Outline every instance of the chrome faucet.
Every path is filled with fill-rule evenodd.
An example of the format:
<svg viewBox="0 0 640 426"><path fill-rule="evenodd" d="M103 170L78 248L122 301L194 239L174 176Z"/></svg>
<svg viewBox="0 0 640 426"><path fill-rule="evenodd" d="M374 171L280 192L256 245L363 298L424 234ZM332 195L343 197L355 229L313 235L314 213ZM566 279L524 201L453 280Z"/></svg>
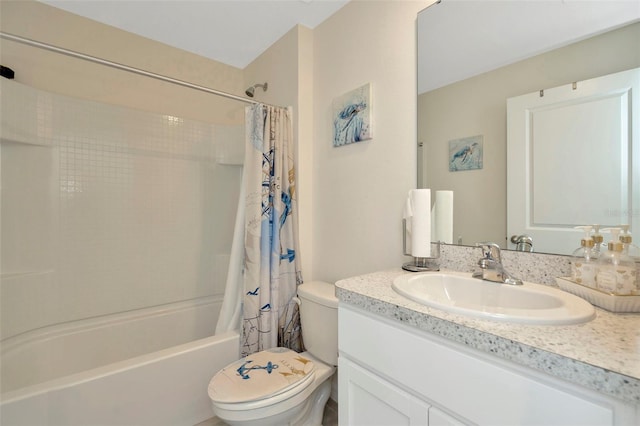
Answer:
<svg viewBox="0 0 640 426"><path fill-rule="evenodd" d="M513 235L510 240L516 246L515 249L517 251L529 252L533 252L533 241L532 237L526 234L520 235Z"/></svg>
<svg viewBox="0 0 640 426"><path fill-rule="evenodd" d="M475 272L472 276L479 279L495 282L513 285L523 285L522 281L510 275L504 268L501 262L500 248L496 243L484 242L482 243L477 243L476 246L481 248L482 252L482 258L478 261L479 271Z"/></svg>

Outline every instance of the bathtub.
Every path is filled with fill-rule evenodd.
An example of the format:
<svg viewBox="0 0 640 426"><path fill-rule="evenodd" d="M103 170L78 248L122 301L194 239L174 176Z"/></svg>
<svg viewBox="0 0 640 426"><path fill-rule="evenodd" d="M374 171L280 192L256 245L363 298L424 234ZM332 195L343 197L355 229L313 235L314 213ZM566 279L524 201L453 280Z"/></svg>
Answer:
<svg viewBox="0 0 640 426"><path fill-rule="evenodd" d="M235 331L222 334L69 376L42 384L4 394L0 409L0 422L3 426L22 425L185 425L192 426L213 416L211 405L207 392L207 386L214 373L226 365L239 358L239 335Z"/></svg>
<svg viewBox="0 0 640 426"><path fill-rule="evenodd" d="M3 346L2 369L7 383L16 389L3 388L0 397L0 422L3 426L22 425L194 425L213 416L207 392L207 385L214 373L226 365L239 358L239 335L236 331L198 339L141 355L132 356L128 345L115 345L114 339L121 339L125 330L127 340L146 341L147 349L163 339L165 345L180 334L184 342L185 336L177 331L191 330L191 336L210 328L217 317L218 300L201 300L86 321L79 324L64 325L23 336ZM22 383L15 382L19 376L27 376ZM74 350L60 351L66 347Z"/></svg>

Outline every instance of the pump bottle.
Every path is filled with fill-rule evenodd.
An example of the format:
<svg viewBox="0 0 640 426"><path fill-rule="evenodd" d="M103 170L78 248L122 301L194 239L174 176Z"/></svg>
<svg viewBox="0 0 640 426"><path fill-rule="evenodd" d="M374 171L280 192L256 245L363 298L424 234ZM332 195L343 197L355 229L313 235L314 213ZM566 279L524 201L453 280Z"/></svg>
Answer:
<svg viewBox="0 0 640 426"><path fill-rule="evenodd" d="M623 243L619 240L620 228L609 228L605 230L611 231L612 239L608 242L607 251L600 256L598 264L598 272L596 278L597 288L608 293L619 295L629 295L634 293L636 289L636 275L635 264L628 256L623 253Z"/></svg>
<svg viewBox="0 0 640 426"><path fill-rule="evenodd" d="M600 232L600 225L596 224L593 227L594 233L592 237L594 241L594 246L593 250L598 257L607 250L607 245L603 243L604 238Z"/></svg>
<svg viewBox="0 0 640 426"><path fill-rule="evenodd" d="M598 254L593 249L595 244L590 235L592 227L590 226L576 226L575 229L582 229L585 234L581 241L581 246L573 252L571 264L572 276L572 280L577 283L594 288L596 287L596 281Z"/></svg>
<svg viewBox="0 0 640 426"><path fill-rule="evenodd" d="M621 225L622 233L620 236L620 240L623 245L623 253L629 257L636 262L640 262L640 249L637 245L633 244L632 236L629 232L629 225Z"/></svg>
<svg viewBox="0 0 640 426"><path fill-rule="evenodd" d="M635 263L636 277L636 288L633 294L640 295L640 249L637 245L633 244L632 236L629 232L629 225L621 225L622 233L620 236L620 240L623 245L623 254L629 257Z"/></svg>

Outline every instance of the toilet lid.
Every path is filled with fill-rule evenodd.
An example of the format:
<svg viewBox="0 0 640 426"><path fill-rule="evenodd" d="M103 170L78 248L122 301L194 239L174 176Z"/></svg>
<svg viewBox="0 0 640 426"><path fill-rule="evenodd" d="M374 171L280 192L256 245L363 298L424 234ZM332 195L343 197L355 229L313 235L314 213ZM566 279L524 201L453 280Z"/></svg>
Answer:
<svg viewBox="0 0 640 426"><path fill-rule="evenodd" d="M218 372L209 383L208 393L212 401L223 403L236 403L253 401L267 398L289 390L294 387L305 385L304 388L311 383L314 375L314 365L312 361L298 353L286 348L273 348L261 352L255 353L232 363Z"/></svg>

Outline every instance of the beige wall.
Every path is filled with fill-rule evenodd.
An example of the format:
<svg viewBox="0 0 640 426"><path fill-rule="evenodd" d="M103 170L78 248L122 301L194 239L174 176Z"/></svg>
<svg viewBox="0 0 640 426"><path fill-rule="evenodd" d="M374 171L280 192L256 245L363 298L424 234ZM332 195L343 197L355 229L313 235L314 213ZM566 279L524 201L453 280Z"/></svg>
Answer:
<svg viewBox="0 0 640 426"><path fill-rule="evenodd" d="M407 259L401 254L401 213L408 190L416 186L416 91L415 24L417 12L433 1L376 1L354 0L313 30L297 26L243 71L99 24L36 2L1 1L3 30L232 93L241 94L248 85L269 80L269 92L257 92L256 99L296 108L296 133L298 140L300 232L304 278L333 281L352 275L398 266ZM52 54L2 41L2 61L16 70L18 81L47 90L155 111L159 110L204 121L215 106L207 105L216 97L168 87L159 92L154 85L143 93L138 90L147 83L141 76L113 76L114 70L102 71L98 65L69 63L70 59L58 59ZM367 82L373 85L373 139L340 148L332 148L331 106L333 99ZM36 64L49 60L62 73L50 75ZM243 115L240 107L228 119L236 122Z"/></svg>
<svg viewBox="0 0 640 426"><path fill-rule="evenodd" d="M431 2L417 1L355 1L351 2L314 30L314 97L313 163L309 166L313 168L313 279L333 281L350 276L398 266L403 263L401 229L402 209L409 190L416 186L416 13ZM336 148L332 146L332 130L331 107L333 99L366 83L372 83L373 139Z"/></svg>
<svg viewBox="0 0 640 426"><path fill-rule="evenodd" d="M640 66L640 52L637 47L640 36L640 24L636 23L626 27L459 82L421 95L418 101L418 140L425 143L422 160L426 167L425 180L419 185L436 190L453 190L455 194L454 223L454 240L461 236L465 245L481 241L493 241L506 248L506 145L506 99L511 97ZM458 172L448 172L448 140L475 135L484 135L484 164L482 170Z"/></svg>
<svg viewBox="0 0 640 426"><path fill-rule="evenodd" d="M350 3L312 31L303 27L293 29L245 69L246 85L269 80L269 93L256 95L256 99L282 105L296 105L299 170L299 199L301 251L304 279L333 281L354 275L398 266L407 259L401 255L401 213L408 190L416 186L416 91L415 24L417 13L432 1L386 1L376 2L355 0ZM374 136L372 140L337 148L332 147L332 132L331 107L333 99L367 82L372 83ZM297 61L297 72L286 68ZM297 100L292 98L293 87L297 87Z"/></svg>
<svg viewBox="0 0 640 426"><path fill-rule="evenodd" d="M3 31L181 80L235 94L243 94L245 90L242 70L93 21L32 0L7 1L0 0L0 27ZM243 122L243 104L208 94L143 77L2 39L0 43L0 56L3 65L11 67L16 73L15 81L56 93L209 122L216 116L216 122L232 123Z"/></svg>
<svg viewBox="0 0 640 426"><path fill-rule="evenodd" d="M314 116L313 101L314 97L313 84L314 77L313 68L314 37L312 31L302 27L299 36L298 66L299 76L299 81L297 121L298 178L299 234L303 276L305 280L313 280L312 266L314 260L313 243L313 224L315 217L313 189L313 131Z"/></svg>

